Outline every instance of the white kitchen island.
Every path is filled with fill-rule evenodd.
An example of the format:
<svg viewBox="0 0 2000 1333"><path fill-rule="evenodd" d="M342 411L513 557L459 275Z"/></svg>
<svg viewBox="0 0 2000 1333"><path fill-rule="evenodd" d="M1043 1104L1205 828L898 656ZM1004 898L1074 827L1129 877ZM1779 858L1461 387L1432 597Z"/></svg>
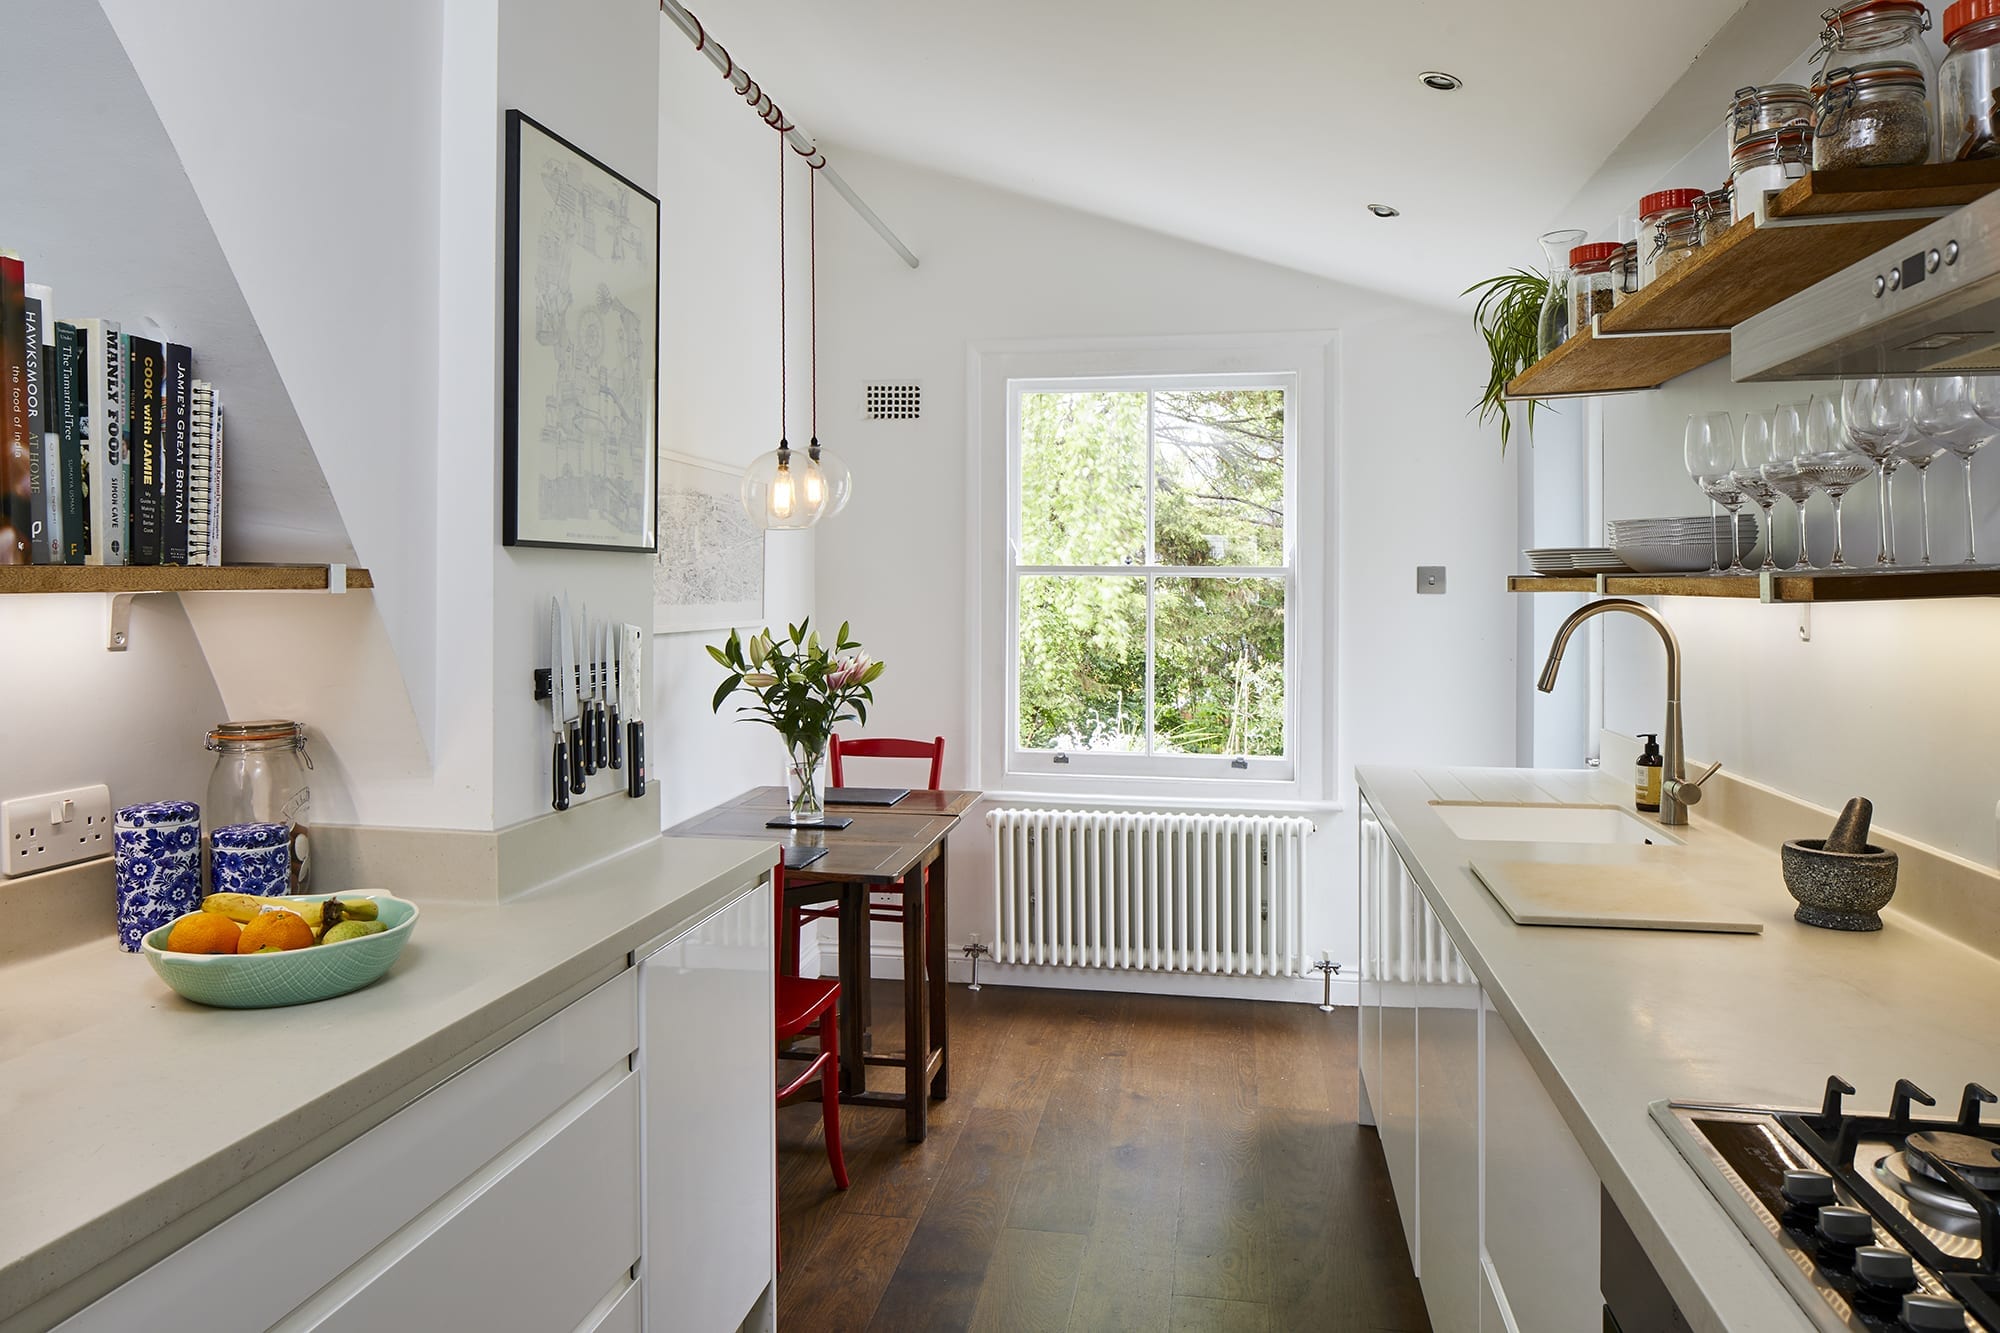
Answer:
<svg viewBox="0 0 2000 1333"><path fill-rule="evenodd" d="M1828 1074L1841 1074L1861 1089L1856 1105L1886 1107L1894 1080L1907 1077L1947 1098L1968 1080L2000 1076L1991 1016L2000 1010L2000 960L1890 908L1880 934L1843 934L1797 925L1775 850L1710 826L1697 808L1692 826L1665 831L1731 902L1765 922L1761 936L1516 925L1469 868L1472 859L1523 849L1463 840L1451 833L1434 802L1630 805L1631 783L1600 772L1363 768L1363 937L1362 1084L1380 1135L1433 1322L1439 1333L1586 1333L1603 1328L1598 1290L1599 1185L1628 1225L1690 1326L1705 1333L1789 1333L1813 1326L1649 1114L1648 1104L1665 1099L1815 1107ZM1611 883L1619 853L1592 847Z"/></svg>
<svg viewBox="0 0 2000 1333"><path fill-rule="evenodd" d="M752 841L655 839L502 902L422 901L422 917L406 953L378 984L320 1004L269 1010L209 1010L181 1000L107 935L0 969L0 1331L474 1328L489 1330L731 1330L768 1321L774 1266L772 846Z"/></svg>

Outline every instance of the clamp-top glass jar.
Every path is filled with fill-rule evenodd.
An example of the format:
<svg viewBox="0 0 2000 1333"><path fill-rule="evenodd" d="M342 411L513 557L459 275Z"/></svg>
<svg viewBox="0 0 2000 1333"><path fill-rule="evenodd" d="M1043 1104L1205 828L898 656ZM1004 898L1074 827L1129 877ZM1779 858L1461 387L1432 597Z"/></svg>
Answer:
<svg viewBox="0 0 2000 1333"><path fill-rule="evenodd" d="M1824 27L1812 64L1825 72L1838 67L1887 62L1914 64L1929 87L1934 86L1938 69L1924 37L1933 24L1925 0L1846 0L1822 13Z"/></svg>
<svg viewBox="0 0 2000 1333"><path fill-rule="evenodd" d="M1948 50L1938 75L1937 94L1939 121L1938 159L1944 161L1962 161L2000 156L2000 53L2000 0L1959 0L1945 10L1941 28Z"/></svg>
<svg viewBox="0 0 2000 1333"><path fill-rule="evenodd" d="M1740 143L1731 154L1731 188L1733 213L1738 218L1754 215L1762 195L1783 190L1789 183L1808 175L1812 154L1813 133L1808 125L1790 125L1751 136Z"/></svg>
<svg viewBox="0 0 2000 1333"><path fill-rule="evenodd" d="M291 850L290 893L305 892L309 873L310 773L312 766L303 725L290 720L220 723L208 732L207 748L218 753L202 813L209 832L239 823L285 824Z"/></svg>
<svg viewBox="0 0 2000 1333"><path fill-rule="evenodd" d="M1639 233L1637 239L1641 287L1648 285L1658 276L1656 264L1661 250L1659 231L1664 222L1681 215L1692 217L1692 210L1705 192L1692 189L1668 189L1642 196L1639 206Z"/></svg>
<svg viewBox="0 0 2000 1333"><path fill-rule="evenodd" d="M1663 278L1695 254L1702 244L1703 231L1701 219L1692 207L1674 211L1659 220L1656 238L1656 251L1652 260L1655 279Z"/></svg>
<svg viewBox="0 0 2000 1333"><path fill-rule="evenodd" d="M1625 248L1621 242L1603 242L1576 246L1570 252L1569 302L1573 335L1590 328L1594 319L1611 311L1615 305L1619 280L1616 263Z"/></svg>
<svg viewBox="0 0 2000 1333"><path fill-rule="evenodd" d="M1879 62L1830 69L1816 91L1812 168L1817 171L1856 167L1921 165L1933 159L1934 118L1925 77L1916 65L1906 62Z"/></svg>
<svg viewBox="0 0 2000 1333"><path fill-rule="evenodd" d="M1723 188L1704 194L1694 208L1701 227L1702 244L1706 246L1717 242L1729 231L1735 220L1730 189L1726 184Z"/></svg>
<svg viewBox="0 0 2000 1333"><path fill-rule="evenodd" d="M1763 86L1749 86L1738 89L1732 102L1730 117L1732 151L1750 138L1792 124L1809 123L1812 113L1812 94L1806 86L1790 83L1777 83Z"/></svg>

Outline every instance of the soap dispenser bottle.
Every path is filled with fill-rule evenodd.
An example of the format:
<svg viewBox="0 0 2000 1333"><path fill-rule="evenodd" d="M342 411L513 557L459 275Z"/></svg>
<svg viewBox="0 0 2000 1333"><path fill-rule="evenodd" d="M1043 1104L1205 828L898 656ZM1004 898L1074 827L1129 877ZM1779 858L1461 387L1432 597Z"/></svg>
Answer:
<svg viewBox="0 0 2000 1333"><path fill-rule="evenodd" d="M1638 811L1657 814L1661 807L1663 770L1664 762L1657 735L1641 733L1641 737L1646 743L1635 768L1635 804Z"/></svg>

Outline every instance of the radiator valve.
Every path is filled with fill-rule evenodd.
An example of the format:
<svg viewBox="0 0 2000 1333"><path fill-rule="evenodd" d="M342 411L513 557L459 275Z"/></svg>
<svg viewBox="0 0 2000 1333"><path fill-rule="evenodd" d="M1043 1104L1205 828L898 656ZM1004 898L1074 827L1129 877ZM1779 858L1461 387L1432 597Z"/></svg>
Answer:
<svg viewBox="0 0 2000 1333"><path fill-rule="evenodd" d="M1342 965L1332 959L1330 953L1323 952L1321 958L1312 964L1312 969L1321 972L1323 979L1323 999L1318 1007L1323 1012L1333 1012L1334 1008L1331 1002L1331 981L1334 974L1340 972Z"/></svg>
<svg viewBox="0 0 2000 1333"><path fill-rule="evenodd" d="M979 992L981 988L978 978L978 968L979 958L990 955L990 949L979 942L977 933L973 933L968 944L961 947L961 952L971 963L971 979L968 989L973 992Z"/></svg>

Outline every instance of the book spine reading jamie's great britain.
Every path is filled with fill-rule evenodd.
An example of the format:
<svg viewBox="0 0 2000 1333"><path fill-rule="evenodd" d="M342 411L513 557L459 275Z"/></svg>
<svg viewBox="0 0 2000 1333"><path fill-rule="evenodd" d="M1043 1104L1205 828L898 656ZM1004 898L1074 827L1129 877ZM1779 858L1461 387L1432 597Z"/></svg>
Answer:
<svg viewBox="0 0 2000 1333"><path fill-rule="evenodd" d="M87 563L98 565L124 565L127 561L124 452L121 434L122 405L120 398L122 383L118 324L95 318L78 321L86 340L88 389L86 433L88 474L91 480L90 501L91 547Z"/></svg>
<svg viewBox="0 0 2000 1333"><path fill-rule="evenodd" d="M61 564L82 564L87 547L86 519L87 513L80 420L79 384L83 349L72 325L59 321L54 326L54 344L56 352L55 403L60 444L57 482L62 528Z"/></svg>
<svg viewBox="0 0 2000 1333"><path fill-rule="evenodd" d="M24 377L29 436L30 564L49 564L52 556L48 518L49 487L44 472L43 438L49 403L47 368L43 359L44 339L43 321L49 289L35 284L26 284L24 310Z"/></svg>
<svg viewBox="0 0 2000 1333"><path fill-rule="evenodd" d="M168 343L165 348L164 419L167 434L164 479L166 491L163 513L163 563L173 565L189 564L189 470L192 382L192 352L183 345Z"/></svg>
<svg viewBox="0 0 2000 1333"><path fill-rule="evenodd" d="M0 256L0 564L23 564L29 561L31 521L30 470L33 432L26 405L25 272L21 259L11 256Z"/></svg>
<svg viewBox="0 0 2000 1333"><path fill-rule="evenodd" d="M133 564L156 565L162 563L163 507L164 498L161 418L163 374L163 352L159 342L131 335L128 339L127 417L129 422L127 450L131 472L131 523L129 555Z"/></svg>

